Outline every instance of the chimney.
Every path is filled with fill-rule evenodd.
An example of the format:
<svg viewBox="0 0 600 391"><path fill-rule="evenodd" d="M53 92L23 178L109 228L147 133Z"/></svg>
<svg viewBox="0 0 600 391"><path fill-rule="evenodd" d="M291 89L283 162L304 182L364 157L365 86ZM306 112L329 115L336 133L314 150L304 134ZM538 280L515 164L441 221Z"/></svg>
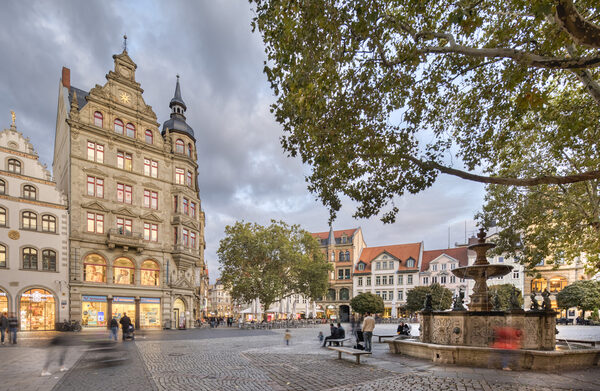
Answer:
<svg viewBox="0 0 600 391"><path fill-rule="evenodd" d="M62 70L62 76L61 81L62 79L62 85L67 88L70 89L70 69L65 67L63 67Z"/></svg>

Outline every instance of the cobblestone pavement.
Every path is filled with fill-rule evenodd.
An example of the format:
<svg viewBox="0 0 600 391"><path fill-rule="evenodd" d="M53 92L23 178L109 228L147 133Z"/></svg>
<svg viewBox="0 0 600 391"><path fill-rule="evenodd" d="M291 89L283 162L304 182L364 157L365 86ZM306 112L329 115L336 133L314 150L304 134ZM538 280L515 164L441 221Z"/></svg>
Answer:
<svg viewBox="0 0 600 391"><path fill-rule="evenodd" d="M17 347L0 346L0 391L83 390L87 391L116 389L143 390L320 390L352 391L379 390L494 390L600 390L600 368L560 373L545 373L520 371L510 372L488 369L433 365L430 361L390 354L386 344L374 343L373 357L362 358L358 367L350 356L338 361L336 353L320 347L316 338L318 331L328 332L328 325L317 328L292 329L291 346L283 344L283 330L244 330L223 328L179 331L161 331L138 333L135 340L117 344L124 349L117 354L126 358L124 365L109 367L97 367L97 354L92 352L84 352L86 346L75 346L70 349L67 364L71 369L65 373L57 373L50 377L39 377L46 354L45 347L51 334L24 334ZM560 332L571 338L600 339L600 327L577 330L575 326L562 326L569 328ZM375 333L387 334L395 329L395 325L377 325ZM93 334L82 332L85 339Z"/></svg>

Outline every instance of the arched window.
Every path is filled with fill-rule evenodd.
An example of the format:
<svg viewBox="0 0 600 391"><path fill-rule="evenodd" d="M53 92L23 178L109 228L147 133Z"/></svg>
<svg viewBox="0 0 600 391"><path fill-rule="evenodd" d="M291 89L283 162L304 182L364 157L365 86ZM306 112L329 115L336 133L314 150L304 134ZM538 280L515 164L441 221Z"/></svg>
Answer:
<svg viewBox="0 0 600 391"><path fill-rule="evenodd" d="M345 253L345 257L346 261L350 261L350 255L349 251L346 251Z"/></svg>
<svg viewBox="0 0 600 391"><path fill-rule="evenodd" d="M94 114L94 122L95 126L102 128L103 126L103 114L97 111Z"/></svg>
<svg viewBox="0 0 600 391"><path fill-rule="evenodd" d="M52 250L43 250L42 253L42 270L51 271L56 271L56 252Z"/></svg>
<svg viewBox="0 0 600 391"><path fill-rule="evenodd" d="M339 261L344 261L344 253L341 251L340 250L339 257Z"/></svg>
<svg viewBox="0 0 600 391"><path fill-rule="evenodd" d="M38 266L38 253L36 249L31 247L25 247L22 251L22 268L25 269L32 269L37 270Z"/></svg>
<svg viewBox="0 0 600 391"><path fill-rule="evenodd" d="M145 142L148 144L153 144L153 134L151 130L147 129L145 132Z"/></svg>
<svg viewBox="0 0 600 391"><path fill-rule="evenodd" d="M406 267L409 268L414 268L415 266L415 260L411 258L406 261Z"/></svg>
<svg viewBox="0 0 600 391"><path fill-rule="evenodd" d="M136 134L135 131L135 127L133 124L129 123L128 123L126 127L126 128L127 133L126 134L128 137L135 138Z"/></svg>
<svg viewBox="0 0 600 391"><path fill-rule="evenodd" d="M115 260L113 267L113 276L115 284L134 284L134 273L135 269L132 261L127 258L119 258Z"/></svg>
<svg viewBox="0 0 600 391"><path fill-rule="evenodd" d="M55 217L51 215L42 215L42 231L47 232L51 232L56 233L56 217Z"/></svg>
<svg viewBox="0 0 600 391"><path fill-rule="evenodd" d="M6 214L7 216L6 209L1 207L0 207L0 227L5 227L6 225Z"/></svg>
<svg viewBox="0 0 600 391"><path fill-rule="evenodd" d="M142 263L141 268L141 284L151 286L159 286L159 267L157 263L151 260L147 260Z"/></svg>
<svg viewBox="0 0 600 391"><path fill-rule="evenodd" d="M341 288L339 292L339 299L342 300L349 300L349 292L348 288Z"/></svg>
<svg viewBox="0 0 600 391"><path fill-rule="evenodd" d="M24 185L23 188L23 198L30 199L36 199L36 189L34 186L30 185Z"/></svg>
<svg viewBox="0 0 600 391"><path fill-rule="evenodd" d="M176 153L180 153L183 154L184 152L184 143L182 139L177 139L175 145L176 143Z"/></svg>
<svg viewBox="0 0 600 391"><path fill-rule="evenodd" d="M4 180L0 179L0 194L5 194L6 192L6 182Z"/></svg>
<svg viewBox="0 0 600 391"><path fill-rule="evenodd" d="M192 153L193 149L191 143L188 143L188 148L187 155L190 157L192 157Z"/></svg>
<svg viewBox="0 0 600 391"><path fill-rule="evenodd" d="M549 281L549 288L550 292L555 293L559 292L563 289L568 285L568 280L564 277L551 277Z"/></svg>
<svg viewBox="0 0 600 391"><path fill-rule="evenodd" d="M124 123L118 118L114 120L114 128L115 132L119 134L123 134L124 132Z"/></svg>
<svg viewBox="0 0 600 391"><path fill-rule="evenodd" d="M533 279L531 283L531 288L532 292L541 292L547 289L547 283L546 279L542 278L536 278L538 279Z"/></svg>
<svg viewBox="0 0 600 391"><path fill-rule="evenodd" d="M0 244L0 268L6 268L6 252L7 254L6 246Z"/></svg>
<svg viewBox="0 0 600 391"><path fill-rule="evenodd" d="M326 299L330 301L335 301L336 297L336 291L333 289L329 289L327 293L327 295Z"/></svg>
<svg viewBox="0 0 600 391"><path fill-rule="evenodd" d="M57 319L56 314L56 304L54 295L49 291L37 288L26 291L21 295L19 309L21 325L20 323L21 330L28 331L54 330Z"/></svg>
<svg viewBox="0 0 600 391"><path fill-rule="evenodd" d="M36 230L37 228L37 216L34 212L26 211L22 213L22 220L21 218L22 228L25 229Z"/></svg>
<svg viewBox="0 0 600 391"><path fill-rule="evenodd" d="M21 162L15 159L8 159L8 171L14 173L21 174Z"/></svg>
<svg viewBox="0 0 600 391"><path fill-rule="evenodd" d="M105 259L101 256L97 254L91 254L86 256L83 262L84 268L84 281L102 283L106 282L106 263Z"/></svg>

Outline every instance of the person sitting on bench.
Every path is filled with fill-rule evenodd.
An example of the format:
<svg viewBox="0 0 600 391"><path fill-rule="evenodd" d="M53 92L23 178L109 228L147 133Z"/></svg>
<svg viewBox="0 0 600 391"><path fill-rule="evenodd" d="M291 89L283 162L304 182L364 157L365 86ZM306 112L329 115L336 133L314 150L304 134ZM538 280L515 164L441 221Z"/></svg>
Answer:
<svg viewBox="0 0 600 391"><path fill-rule="evenodd" d="M328 341L334 339L344 338L345 336L345 332L343 328L342 329L341 324L338 323L338 327L335 327L332 322L331 327L331 335L325 338L324 340L323 347L325 347ZM340 338L340 328L341 330L341 334L342 336ZM331 346L331 342L329 342L330 347Z"/></svg>

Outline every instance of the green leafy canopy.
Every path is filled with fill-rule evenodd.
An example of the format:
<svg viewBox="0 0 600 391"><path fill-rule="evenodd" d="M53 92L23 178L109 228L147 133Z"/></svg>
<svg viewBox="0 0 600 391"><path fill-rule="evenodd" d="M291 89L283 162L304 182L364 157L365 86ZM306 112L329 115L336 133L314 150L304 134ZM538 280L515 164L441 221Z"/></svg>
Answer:
<svg viewBox="0 0 600 391"><path fill-rule="evenodd" d="M413 313L417 312L423 309L426 296L428 294L432 294L432 304L433 310L440 311L449 309L452 303L453 295L452 291L435 282L429 286L421 286L413 288L407 292L406 303L406 309Z"/></svg>
<svg viewBox="0 0 600 391"><path fill-rule="evenodd" d="M384 310L384 303L381 297L371 293L366 292L357 295L351 299L350 304L353 311L362 315L368 312L373 314L382 313Z"/></svg>
<svg viewBox="0 0 600 391"><path fill-rule="evenodd" d="M267 58L264 71L277 97L272 109L283 128L282 147L292 156L298 156L313 169L308 178L309 188L330 209L332 220L340 209L342 194L357 202L356 218L380 215L385 222L393 222L398 212L393 199L407 193L417 193L431 186L441 173L489 184L485 207L479 217L486 226L498 220L506 230L498 248L517 251L516 237L525 233L523 241L536 250L525 250L521 261L535 265L535 257L586 252L593 262L598 262L600 219L599 183L600 173L600 86L598 82L600 61L600 3L596 0L560 0L455 0L380 0L332 1L252 0L256 16L251 24L262 34ZM546 236L539 227L550 231Z"/></svg>
<svg viewBox="0 0 600 391"><path fill-rule="evenodd" d="M328 274L331 268L319 246L319 242L309 233L298 226L272 220L270 225L264 226L255 223L239 222L225 228L225 236L221 241L217 253L220 264L221 280L224 285L231 293L232 298L237 301L248 303L257 298L267 311L272 303L294 294L301 294L314 300L324 295L328 285Z"/></svg>

